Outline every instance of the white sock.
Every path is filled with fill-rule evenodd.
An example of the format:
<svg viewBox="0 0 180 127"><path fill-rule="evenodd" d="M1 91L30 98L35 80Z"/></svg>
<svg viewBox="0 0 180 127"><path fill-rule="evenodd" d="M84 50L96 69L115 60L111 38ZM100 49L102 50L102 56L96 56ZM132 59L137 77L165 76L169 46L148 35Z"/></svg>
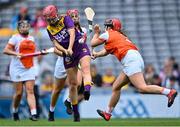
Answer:
<svg viewBox="0 0 180 127"><path fill-rule="evenodd" d="M12 111L13 113L17 113L18 112L18 108L14 108L13 106Z"/></svg>
<svg viewBox="0 0 180 127"><path fill-rule="evenodd" d="M165 95L168 95L170 93L170 89L164 88L163 89L161 93Z"/></svg>
<svg viewBox="0 0 180 127"><path fill-rule="evenodd" d="M54 112L55 108L55 107L50 106L50 111L53 112Z"/></svg>
<svg viewBox="0 0 180 127"><path fill-rule="evenodd" d="M114 107L109 108L111 107L107 107L106 112L107 113L111 114L114 109Z"/></svg>
<svg viewBox="0 0 180 127"><path fill-rule="evenodd" d="M66 100L69 102L71 102L71 98L70 100L69 96Z"/></svg>
<svg viewBox="0 0 180 127"><path fill-rule="evenodd" d="M37 114L37 110L36 109L32 109L31 111L31 115L36 115Z"/></svg>

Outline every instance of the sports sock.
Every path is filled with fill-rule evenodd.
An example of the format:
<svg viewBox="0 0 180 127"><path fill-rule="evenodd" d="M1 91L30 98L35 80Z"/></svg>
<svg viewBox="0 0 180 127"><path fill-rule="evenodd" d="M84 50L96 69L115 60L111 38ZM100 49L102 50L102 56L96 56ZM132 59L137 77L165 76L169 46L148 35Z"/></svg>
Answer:
<svg viewBox="0 0 180 127"><path fill-rule="evenodd" d="M66 100L69 102L71 102L70 98L68 97Z"/></svg>
<svg viewBox="0 0 180 127"><path fill-rule="evenodd" d="M161 92L161 94L168 95L170 93L170 89L164 88L163 88Z"/></svg>
<svg viewBox="0 0 180 127"><path fill-rule="evenodd" d="M106 112L107 113L111 114L114 109L114 107L107 107Z"/></svg>
<svg viewBox="0 0 180 127"><path fill-rule="evenodd" d="M91 87L91 82L84 82L84 87L85 91L90 91Z"/></svg>
<svg viewBox="0 0 180 127"><path fill-rule="evenodd" d="M31 109L31 115L36 115L37 114L37 110L35 109Z"/></svg>
<svg viewBox="0 0 180 127"><path fill-rule="evenodd" d="M75 114L78 113L78 104L74 104L76 105L72 105L73 109L73 110Z"/></svg>
<svg viewBox="0 0 180 127"><path fill-rule="evenodd" d="M90 85L87 85L83 88L85 88L85 91L90 91L91 87Z"/></svg>
<svg viewBox="0 0 180 127"><path fill-rule="evenodd" d="M53 112L54 112L55 108L55 107L50 106L50 111Z"/></svg>
<svg viewBox="0 0 180 127"><path fill-rule="evenodd" d="M18 108L14 108L13 106L12 111L13 113L17 113L18 112Z"/></svg>

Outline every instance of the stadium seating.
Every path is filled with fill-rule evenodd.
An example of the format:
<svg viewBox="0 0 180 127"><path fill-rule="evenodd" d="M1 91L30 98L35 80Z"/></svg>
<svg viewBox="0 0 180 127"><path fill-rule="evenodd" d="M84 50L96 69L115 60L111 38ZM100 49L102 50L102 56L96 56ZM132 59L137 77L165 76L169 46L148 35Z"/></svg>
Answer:
<svg viewBox="0 0 180 127"><path fill-rule="evenodd" d="M17 13L19 8L22 4L28 5L29 9L29 12L33 17L37 8L45 6L49 4L53 4L57 5L60 9L60 13L65 13L66 9L73 8L78 8L80 12L82 24L87 27L87 21L84 14L84 8L88 6L93 7L96 13L94 22L99 24L103 27L103 20L108 17L116 17L120 18L123 24L123 28L132 41L137 44L143 57L146 64L151 63L154 65L157 70L161 69L164 59L170 56L174 56L179 63L180 61L180 25L179 21L180 13L180 1L176 0L105 0L101 1L93 0L57 0L27 0L21 3L15 3L6 8L0 11L1 19L0 19L2 27L9 27L10 21L13 15ZM121 67L117 60L112 55L107 57L98 59L92 62L101 66L97 66L102 73L104 73L104 69L107 65L113 67L113 70L116 75L118 74ZM0 48L1 52L0 57L1 65L0 70L0 74L4 74L5 68L9 62L9 57L2 55L2 50L7 42L8 37L4 38L0 38ZM46 48L50 45L48 37L42 36L36 38L39 44L40 48ZM50 56L46 56L49 57L54 59L57 57ZM50 64L54 64L53 62Z"/></svg>

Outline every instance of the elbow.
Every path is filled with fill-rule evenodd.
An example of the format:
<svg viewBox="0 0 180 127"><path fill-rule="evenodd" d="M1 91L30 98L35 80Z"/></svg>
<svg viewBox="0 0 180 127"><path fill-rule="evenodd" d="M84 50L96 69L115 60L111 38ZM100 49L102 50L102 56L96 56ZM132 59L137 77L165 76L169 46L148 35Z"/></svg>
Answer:
<svg viewBox="0 0 180 127"><path fill-rule="evenodd" d="M7 54L7 52L5 48L3 51L3 54Z"/></svg>
<svg viewBox="0 0 180 127"><path fill-rule="evenodd" d="M95 47L95 45L93 40L91 40L91 47Z"/></svg>

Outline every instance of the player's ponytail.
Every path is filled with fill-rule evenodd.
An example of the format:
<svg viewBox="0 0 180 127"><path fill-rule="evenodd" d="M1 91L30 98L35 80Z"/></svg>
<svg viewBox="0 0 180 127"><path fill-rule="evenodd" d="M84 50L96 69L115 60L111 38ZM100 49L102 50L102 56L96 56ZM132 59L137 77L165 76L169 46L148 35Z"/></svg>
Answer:
<svg viewBox="0 0 180 127"><path fill-rule="evenodd" d="M76 24L80 32L83 33L83 31L81 27L80 23L78 23Z"/></svg>
<svg viewBox="0 0 180 127"><path fill-rule="evenodd" d="M127 33L126 35L127 32L123 29L119 30L118 32L127 37Z"/></svg>

